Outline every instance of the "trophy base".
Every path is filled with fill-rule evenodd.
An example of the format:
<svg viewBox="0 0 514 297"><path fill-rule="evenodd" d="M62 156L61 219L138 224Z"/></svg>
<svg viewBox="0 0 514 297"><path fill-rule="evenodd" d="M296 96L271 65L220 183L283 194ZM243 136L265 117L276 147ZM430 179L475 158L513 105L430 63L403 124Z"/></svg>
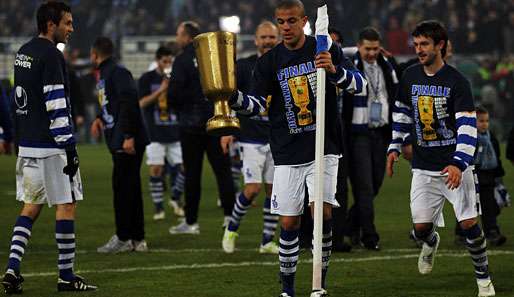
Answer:
<svg viewBox="0 0 514 297"><path fill-rule="evenodd" d="M207 121L206 130L209 135L218 136L222 136L233 135L240 131L240 125L238 117L232 117L220 115L216 115Z"/></svg>

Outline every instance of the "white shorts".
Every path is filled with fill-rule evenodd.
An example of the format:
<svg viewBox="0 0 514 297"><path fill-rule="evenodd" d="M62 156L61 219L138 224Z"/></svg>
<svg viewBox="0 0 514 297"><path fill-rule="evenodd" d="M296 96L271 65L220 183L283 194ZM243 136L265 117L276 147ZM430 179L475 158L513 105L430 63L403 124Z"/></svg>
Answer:
<svg viewBox="0 0 514 297"><path fill-rule="evenodd" d="M241 157L243 162L242 171L244 178L244 184L255 183L262 183L264 179L265 184L273 184L274 164L269 144L254 144L241 142L240 145Z"/></svg>
<svg viewBox="0 0 514 297"><path fill-rule="evenodd" d="M161 143L153 142L146 146L146 152L147 158L146 165L165 165L165 159L172 166L182 164L182 154L181 145L179 141L171 143Z"/></svg>
<svg viewBox="0 0 514 297"><path fill-rule="evenodd" d="M79 170L73 178L73 183L70 182L69 176L63 173L63 168L67 165L66 154L60 154L42 158L38 158L18 157L16 167L16 184L17 200L32 204L42 204L46 203L50 206L63 204L72 203L78 200L83 200L83 195L82 184ZM72 185L74 195L72 195Z"/></svg>
<svg viewBox="0 0 514 297"><path fill-rule="evenodd" d="M314 162L298 166L284 165L275 166L275 172L273 182L273 189L271 205L271 213L286 216L297 216L302 214L303 210L305 194L305 187L307 186L309 197L309 202L313 202L314 198L314 175L315 165ZM339 157L334 155L324 156L325 165L324 172L324 190L323 201L336 207L340 206L335 198Z"/></svg>
<svg viewBox="0 0 514 297"><path fill-rule="evenodd" d="M413 223L434 223L441 227L442 217L442 212L445 200L446 198L452 205L458 222L469 219L478 217L480 207L477 195L475 181L475 177L471 168L467 168L462 174L462 178L461 185L456 189L450 190L445 183L447 176L433 176L413 169L411 189L411 200L410 204Z"/></svg>

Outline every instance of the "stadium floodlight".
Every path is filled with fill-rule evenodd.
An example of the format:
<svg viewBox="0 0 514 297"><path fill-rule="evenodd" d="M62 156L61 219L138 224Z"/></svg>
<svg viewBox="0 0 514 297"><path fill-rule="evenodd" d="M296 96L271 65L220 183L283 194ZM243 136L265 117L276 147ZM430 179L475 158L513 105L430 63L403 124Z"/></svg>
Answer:
<svg viewBox="0 0 514 297"><path fill-rule="evenodd" d="M309 21L307 21L303 29L304 33L307 35L311 35L312 33L312 28Z"/></svg>
<svg viewBox="0 0 514 297"><path fill-rule="evenodd" d="M220 28L222 31L226 31L234 33L239 33L241 29L240 26L240 19L238 16L234 15L232 16L223 16L219 18L219 22Z"/></svg>
<svg viewBox="0 0 514 297"><path fill-rule="evenodd" d="M58 43L56 46L59 51L64 52L66 45L63 43Z"/></svg>

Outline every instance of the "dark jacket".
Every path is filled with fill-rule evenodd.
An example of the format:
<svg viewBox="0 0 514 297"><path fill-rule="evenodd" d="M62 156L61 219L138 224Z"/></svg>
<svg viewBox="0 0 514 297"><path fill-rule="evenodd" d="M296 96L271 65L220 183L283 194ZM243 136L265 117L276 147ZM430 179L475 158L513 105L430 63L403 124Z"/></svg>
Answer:
<svg viewBox="0 0 514 297"><path fill-rule="evenodd" d="M138 97L136 85L130 72L125 68L119 65L111 57L100 64L100 77L97 86L101 111L101 118L105 127L104 133L109 150L113 153L121 151L124 139L134 137L135 141L136 149L143 149L149 142L143 124L141 113L138 102Z"/></svg>
<svg viewBox="0 0 514 297"><path fill-rule="evenodd" d="M506 158L511 161L514 162L514 127L513 127L510 132L507 143Z"/></svg>
<svg viewBox="0 0 514 297"><path fill-rule="evenodd" d="M213 114L213 104L207 99L203 93L200 81L200 77L193 44L190 44L185 47L183 52L175 58L168 91L168 95L169 105L176 109L178 113L179 122L179 126L195 133L205 133L205 126L207 121Z"/></svg>
<svg viewBox="0 0 514 297"><path fill-rule="evenodd" d="M11 116L9 110L8 102L9 98L8 91L3 87L5 86L0 85L0 140L8 142L12 142L12 121Z"/></svg>

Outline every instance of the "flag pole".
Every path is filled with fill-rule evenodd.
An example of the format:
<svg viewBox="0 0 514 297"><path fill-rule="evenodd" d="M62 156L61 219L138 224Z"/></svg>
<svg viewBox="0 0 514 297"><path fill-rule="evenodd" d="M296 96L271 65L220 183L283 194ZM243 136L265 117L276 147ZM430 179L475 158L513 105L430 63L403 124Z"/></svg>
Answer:
<svg viewBox="0 0 514 297"><path fill-rule="evenodd" d="M314 210L313 251L313 263L312 292L311 297L319 296L321 290L322 292L322 248L323 226L323 180L324 164L323 160L324 152L325 124L325 95L326 71L322 68L317 68L316 72L317 76L316 101L316 119L315 154L315 169L314 174L315 178L314 187ZM330 38L328 34L328 19L327 6L324 5L318 8L316 24L317 54L323 51L328 51Z"/></svg>

